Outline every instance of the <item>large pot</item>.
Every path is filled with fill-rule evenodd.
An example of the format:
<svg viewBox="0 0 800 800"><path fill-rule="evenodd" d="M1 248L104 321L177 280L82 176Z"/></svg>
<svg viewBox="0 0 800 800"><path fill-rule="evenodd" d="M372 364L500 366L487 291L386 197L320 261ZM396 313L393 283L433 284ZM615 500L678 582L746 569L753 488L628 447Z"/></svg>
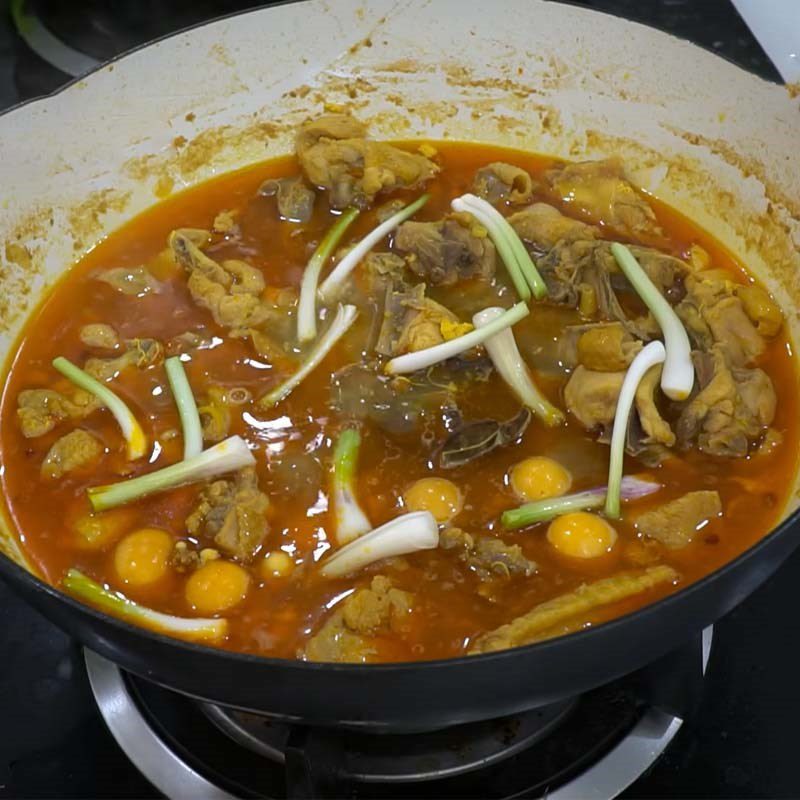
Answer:
<svg viewBox="0 0 800 800"><path fill-rule="evenodd" d="M250 12L198 27L131 53L51 96L12 110L0 119L3 261L0 277L0 348L9 356L26 317L54 281L84 252L123 221L166 195L217 173L289 151L294 124L330 104L345 106L369 123L375 137L477 139L576 159L621 153L643 186L708 228L762 278L788 310L800 306L798 243L800 239L800 102L781 87L765 83L697 47L622 19L539 0L507 0L492 5L445 0L339 0L334 4L313 1ZM795 500L777 529L724 569L654 605L591 630L512 651L437 662L373 666L311 664L246 656L181 642L131 626L78 603L41 581L24 561L8 518L2 524L0 574L44 614L91 648L134 673L191 695L314 724L343 724L400 729L435 727L516 712L588 689L650 662L732 609L771 574L800 542Z"/></svg>

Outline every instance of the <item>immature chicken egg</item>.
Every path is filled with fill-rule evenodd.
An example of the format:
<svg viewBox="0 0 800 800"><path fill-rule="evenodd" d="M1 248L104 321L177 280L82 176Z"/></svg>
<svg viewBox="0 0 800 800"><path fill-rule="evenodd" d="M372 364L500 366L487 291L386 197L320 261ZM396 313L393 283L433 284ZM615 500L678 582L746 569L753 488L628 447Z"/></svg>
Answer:
<svg viewBox="0 0 800 800"><path fill-rule="evenodd" d="M212 614L230 609L243 600L249 588L250 577L248 572L240 566L228 561L217 559L208 562L193 573L187 581L185 588L185 596L188 603L200 614Z"/></svg>
<svg viewBox="0 0 800 800"><path fill-rule="evenodd" d="M572 478L570 472L557 461L545 456L532 456L514 465L510 473L510 484L515 493L522 499L528 501L534 501L563 495L571 488Z"/></svg>
<svg viewBox="0 0 800 800"><path fill-rule="evenodd" d="M405 491L403 496L408 511L428 511L433 515L437 522L444 523L455 517L463 508L463 497L458 487L452 482L446 479L437 477L431 477L418 480Z"/></svg>
<svg viewBox="0 0 800 800"><path fill-rule="evenodd" d="M565 514L552 521L547 532L548 542L561 553L570 557L587 559L603 556L612 549L617 539L617 532L609 523L595 514L580 511Z"/></svg>
<svg viewBox="0 0 800 800"><path fill-rule="evenodd" d="M287 553L280 550L270 553L261 561L260 570L262 577L266 579L281 577L286 577L291 574L295 567L295 563Z"/></svg>
<svg viewBox="0 0 800 800"><path fill-rule="evenodd" d="M169 558L173 545L172 536L167 532L157 528L144 528L135 531L124 537L117 546L114 555L114 566L119 577L127 584L134 586L141 586L156 582L166 574L169 564Z"/></svg>

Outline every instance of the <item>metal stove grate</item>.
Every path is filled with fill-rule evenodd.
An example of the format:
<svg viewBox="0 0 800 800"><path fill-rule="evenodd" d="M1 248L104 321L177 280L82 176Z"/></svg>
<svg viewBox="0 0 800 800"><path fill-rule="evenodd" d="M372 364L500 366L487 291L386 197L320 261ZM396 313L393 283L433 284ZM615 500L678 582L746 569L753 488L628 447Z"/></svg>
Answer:
<svg viewBox="0 0 800 800"><path fill-rule="evenodd" d="M713 631L709 628L697 642L636 674L572 700L507 718L417 734L366 734L359 732L309 729L193 700L121 672L113 663L86 651L87 672L100 710L114 737L138 769L168 798L207 798L214 800L236 797L276 798L289 797L468 797L493 798L546 796L554 800L578 797L609 800L628 787L653 764L676 734L697 695L710 653ZM703 670L693 670L700 651Z"/></svg>

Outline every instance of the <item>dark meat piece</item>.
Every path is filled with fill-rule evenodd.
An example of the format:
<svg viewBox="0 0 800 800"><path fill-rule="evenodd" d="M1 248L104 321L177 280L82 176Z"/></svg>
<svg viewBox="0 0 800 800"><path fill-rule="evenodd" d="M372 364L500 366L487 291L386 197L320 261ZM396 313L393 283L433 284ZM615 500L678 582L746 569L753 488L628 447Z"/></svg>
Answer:
<svg viewBox="0 0 800 800"><path fill-rule="evenodd" d="M83 468L93 464L99 459L103 452L103 445L94 435L82 429L76 429L58 439L50 448L45 458L41 468L42 477L57 480L69 472Z"/></svg>
<svg viewBox="0 0 800 800"><path fill-rule="evenodd" d="M642 535L659 541L670 549L680 549L691 543L697 530L711 519L722 514L722 506L719 494L715 491L694 491L654 509L641 514L636 521L637 528Z"/></svg>
<svg viewBox="0 0 800 800"><path fill-rule="evenodd" d="M303 180L299 176L290 178L270 179L264 182L258 189L258 194L269 197L276 196L278 211L281 219L297 223L304 223L310 220L313 212L315 197L314 191L304 184Z"/></svg>
<svg viewBox="0 0 800 800"><path fill-rule="evenodd" d="M606 227L618 234L633 239L651 239L660 238L662 234L652 210L646 201L625 177L621 159L611 158L604 160L568 164L547 172L545 176L553 193L592 222Z"/></svg>
<svg viewBox="0 0 800 800"><path fill-rule="evenodd" d="M460 559L482 580L519 575L529 577L537 572L537 564L525 557L519 545L511 545L494 536L473 536L458 528L449 528L441 533L439 542L440 548L456 551Z"/></svg>
<svg viewBox="0 0 800 800"><path fill-rule="evenodd" d="M773 385L767 374L759 369L736 368L729 365L724 348L717 344L710 353L693 352L693 357L699 390L683 409L676 425L677 440L684 449L695 443L701 451L714 455L734 457L743 457L748 454L749 445L774 419L777 401Z"/></svg>
<svg viewBox="0 0 800 800"><path fill-rule="evenodd" d="M394 241L394 249L405 256L409 268L431 285L452 285L463 279L477 278L488 280L494 275L496 260L495 247L482 228L476 225L469 229L453 218L435 222L421 222L411 221L403 223L397 230Z"/></svg>
<svg viewBox="0 0 800 800"><path fill-rule="evenodd" d="M528 203L533 193L534 185L530 174L521 168L514 165L502 162L493 162L478 170L473 181L473 193L493 204L506 200L513 204Z"/></svg>
<svg viewBox="0 0 800 800"><path fill-rule="evenodd" d="M374 660L377 653L372 637L401 632L412 605L412 596L406 592L392 587L391 581L383 576L374 576L369 588L358 589L338 606L321 627L309 640L305 648L305 658L312 661L331 662L366 663Z"/></svg>
<svg viewBox="0 0 800 800"><path fill-rule="evenodd" d="M363 206L369 204L379 192L418 187L438 173L437 165L421 154L407 152L386 143L366 140L366 128L351 117L344 115L326 115L310 121L301 126L296 138L296 152L305 174L311 184L329 190L329 205L338 209L351 205Z"/></svg>
<svg viewBox="0 0 800 800"><path fill-rule="evenodd" d="M21 391L18 396L17 418L23 437L34 438L48 433L62 420L80 420L87 416L100 406L99 401L92 395L83 391L77 391L71 399L57 391L48 389L32 389Z"/></svg>
<svg viewBox="0 0 800 800"><path fill-rule="evenodd" d="M211 538L221 550L242 561L249 561L255 556L268 532L267 513L269 506L268 498L259 490L255 470L251 468L244 468L234 478L215 481L202 490L198 506L186 520L186 528L190 534Z"/></svg>

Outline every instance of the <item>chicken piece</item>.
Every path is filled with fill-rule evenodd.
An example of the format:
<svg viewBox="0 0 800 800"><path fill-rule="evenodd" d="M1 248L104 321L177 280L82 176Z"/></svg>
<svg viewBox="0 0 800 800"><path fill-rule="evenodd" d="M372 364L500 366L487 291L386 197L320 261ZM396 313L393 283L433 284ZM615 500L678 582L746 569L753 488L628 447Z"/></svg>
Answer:
<svg viewBox="0 0 800 800"><path fill-rule="evenodd" d="M588 431L597 431L601 442L609 442L614 420L618 398L626 372L605 372L588 370L581 365L575 369L564 390L564 400L567 408ZM659 379L658 373L648 374L638 388L634 402L635 413L631 417L626 436L626 452L649 466L656 466L668 456L668 450L675 442L675 437L669 425L661 416L654 399Z"/></svg>
<svg viewBox="0 0 800 800"><path fill-rule="evenodd" d="M297 223L306 223L311 219L315 200L315 193L303 181L300 176L288 178L268 179L258 189L258 195L269 197L276 196L278 212L281 219Z"/></svg>
<svg viewBox="0 0 800 800"><path fill-rule="evenodd" d="M99 402L94 396L82 391L75 392L72 399L54 390L46 389L29 389L20 392L17 399L17 418L23 437L34 438L46 434L62 421L83 419L100 406Z"/></svg>
<svg viewBox="0 0 800 800"><path fill-rule="evenodd" d="M775 337L783 325L783 315L780 309L764 289L754 284L735 287L736 295L740 300L745 312L755 326L759 334L768 338Z"/></svg>
<svg viewBox="0 0 800 800"><path fill-rule="evenodd" d="M309 640L305 648L305 658L312 661L333 662L367 663L375 659L377 652L373 636L401 632L412 605L412 597L407 592L394 588L388 578L378 575L373 578L369 588L358 589L341 603L328 618L320 629Z"/></svg>
<svg viewBox="0 0 800 800"><path fill-rule="evenodd" d="M658 365L651 368L642 379L637 388L635 396L635 404L640 424L645 434L644 444L657 443L662 444L667 447L672 447L675 443L676 438L669 424L662 417L656 404L656 395L659 390L662 367Z"/></svg>
<svg viewBox="0 0 800 800"><path fill-rule="evenodd" d="M113 327L107 324L98 323L84 325L81 329L79 335L82 343L89 347L111 350L115 349L119 343L119 338Z"/></svg>
<svg viewBox="0 0 800 800"><path fill-rule="evenodd" d="M633 239L660 238L662 234L654 213L646 201L625 177L622 162L617 157L604 160L568 164L549 171L545 175L551 190L558 198L575 209L593 223L605 226L615 233Z"/></svg>
<svg viewBox="0 0 800 800"><path fill-rule="evenodd" d="M699 390L683 409L675 427L680 447L687 448L695 442L701 451L717 456L742 457L747 455L750 443L773 421L777 403L775 392L770 378L761 369L731 368L728 363L725 349L717 344L710 353L693 353L693 357Z"/></svg>
<svg viewBox="0 0 800 800"><path fill-rule="evenodd" d="M235 479L225 479L216 481L203 488L198 505L186 521L186 529L191 535L211 538L220 550L243 562L250 561L259 550L268 532L267 512L269 508L269 499L258 487L256 474L254 468L246 468L237 473Z"/></svg>
<svg viewBox="0 0 800 800"><path fill-rule="evenodd" d="M208 231L190 229L182 229L171 232L168 241L177 261L190 273L187 283L190 294L197 305L209 311L216 323L231 330L232 335L243 338L249 335L251 330L273 320L275 312L261 297L265 287L264 277L260 270L240 260L229 260L219 263L207 256L201 249L209 239Z"/></svg>
<svg viewBox="0 0 800 800"><path fill-rule="evenodd" d="M618 398L624 378L625 372L609 372L591 371L580 365L574 371L564 389L564 399L567 410L588 430L609 429L613 423Z"/></svg>
<svg viewBox="0 0 800 800"><path fill-rule="evenodd" d="M397 230L394 241L395 250L406 257L406 262L411 270L432 285L450 286L464 279L478 278L489 281L495 273L496 253L492 240L485 236L475 235L476 228L470 229L454 219L446 219L436 222L423 222L409 221L402 224Z"/></svg>
<svg viewBox="0 0 800 800"><path fill-rule="evenodd" d="M686 330L693 349L700 351L708 351L714 346L714 338L700 311L689 298L684 298L674 309Z"/></svg>
<svg viewBox="0 0 800 800"><path fill-rule="evenodd" d="M168 356L180 355L198 349L208 349L213 342L213 335L206 327L201 329L189 331L177 335L168 340L165 346L165 351Z"/></svg>
<svg viewBox="0 0 800 800"><path fill-rule="evenodd" d="M632 337L621 323L616 321L576 326L568 326L559 341L561 362L570 369L579 364L590 370L597 371L613 372L626 369L642 347L642 343Z"/></svg>
<svg viewBox="0 0 800 800"><path fill-rule="evenodd" d="M525 614L493 631L481 635L472 644L468 653L473 654L496 651L526 645L543 638L554 627L566 623L599 607L612 604L667 583L674 583L680 576L670 566L660 565L636 572L624 572L583 585L573 591L538 605Z"/></svg>
<svg viewBox="0 0 800 800"><path fill-rule="evenodd" d="M531 576L539 570L537 564L525 557L519 545L511 545L494 536L473 536L458 528L449 528L440 533L439 546L445 550L454 550L462 561L483 581L498 577L510 577L514 575Z"/></svg>
<svg viewBox="0 0 800 800"><path fill-rule="evenodd" d="M204 253L202 247L206 246L210 239L210 232L200 229L184 229L174 230L168 237L168 245L171 250L176 261L190 273L200 272L208 279L224 288L228 288L232 282L232 278L219 264Z"/></svg>
<svg viewBox="0 0 800 800"><path fill-rule="evenodd" d="M539 202L518 211L508 217L508 221L523 241L532 244L535 250L542 252L549 251L560 241L594 240L599 232L597 228L563 214L553 206Z"/></svg>
<svg viewBox="0 0 800 800"><path fill-rule="evenodd" d="M502 162L493 162L478 170L473 181L473 193L493 204L506 200L513 204L519 204L529 202L533 193L534 185L530 174L521 168L514 165Z"/></svg>
<svg viewBox="0 0 800 800"><path fill-rule="evenodd" d="M180 540L175 543L173 550L170 556L170 563L176 571L183 573L199 568L212 561L219 559L220 555L219 551L214 548L203 548L199 550L186 541Z"/></svg>
<svg viewBox="0 0 800 800"><path fill-rule="evenodd" d="M93 465L100 458L104 449L102 444L94 435L82 429L77 429L57 439L50 448L43 462L41 469L42 478L58 479L70 472Z"/></svg>
<svg viewBox="0 0 800 800"><path fill-rule="evenodd" d="M658 541L670 549L680 549L691 543L698 529L705 526L709 521L723 512L719 492L703 490L688 493L655 509L642 513L636 520L637 529L644 536Z"/></svg>
<svg viewBox="0 0 800 800"><path fill-rule="evenodd" d="M406 269L405 260L396 254L389 252L370 252L364 260L362 267L366 282L366 290L370 296L383 296L388 288L394 287L395 289L405 286L404 276Z"/></svg>
<svg viewBox="0 0 800 800"><path fill-rule="evenodd" d="M735 285L729 281L707 276L711 273L701 272L686 278L687 295L683 303L692 305L704 322L714 342L724 347L732 364L738 366L748 364L763 353L766 345L764 340L745 311L742 299L734 293Z"/></svg>
<svg viewBox="0 0 800 800"><path fill-rule="evenodd" d="M231 415L225 389L221 387L210 387L207 393L207 399L198 406L198 412L201 423L204 442L211 443L219 442L228 437L230 431Z"/></svg>
<svg viewBox="0 0 800 800"><path fill-rule="evenodd" d="M414 188L421 185L439 172L437 165L420 153L412 153L382 142L374 142L366 139L366 130L362 124L347 115L326 115L310 121L301 126L296 138L296 152L304 173L311 184L329 190L329 205L338 209L351 205L364 206L369 204L379 192L404 188Z"/></svg>
<svg viewBox="0 0 800 800"><path fill-rule="evenodd" d="M577 307L585 318L619 321L634 337L647 341L659 335L660 330L650 314L634 319L622 308L617 292L625 293L632 301L641 305L640 300L619 268L607 241L579 239L574 241L562 239L545 255L537 260L537 265L548 287L548 298L554 302ZM687 272L686 263L651 248L631 246L631 251L662 294L671 302L677 302L683 294L683 279Z"/></svg>
<svg viewBox="0 0 800 800"><path fill-rule="evenodd" d="M219 233L225 235L232 235L238 232L238 225L236 220L237 212L233 210L223 210L216 215L212 223L212 232Z"/></svg>
<svg viewBox="0 0 800 800"><path fill-rule="evenodd" d="M123 267L108 269L97 274L96 279L107 284L121 293L132 296L141 297L151 292L158 292L161 287L160 283L144 266L132 267L134 268Z"/></svg>
<svg viewBox="0 0 800 800"><path fill-rule="evenodd" d="M121 355L110 358L100 358L94 357L87 359L83 369L93 377L100 381L110 380L129 367L135 366L141 370L159 363L163 360L164 349L160 342L154 339L138 339L124 340L125 351Z"/></svg>
<svg viewBox="0 0 800 800"><path fill-rule="evenodd" d="M445 339L446 325L457 326L461 324L457 317L445 307L425 296L425 284L419 284L412 289L400 292L391 287L387 290L382 324L376 348L378 353L388 356L394 356L423 349L442 343Z"/></svg>
<svg viewBox="0 0 800 800"><path fill-rule="evenodd" d="M395 198L388 201L375 209L375 216L379 223L385 222L388 219L393 216L404 208L406 204L401 198Z"/></svg>

